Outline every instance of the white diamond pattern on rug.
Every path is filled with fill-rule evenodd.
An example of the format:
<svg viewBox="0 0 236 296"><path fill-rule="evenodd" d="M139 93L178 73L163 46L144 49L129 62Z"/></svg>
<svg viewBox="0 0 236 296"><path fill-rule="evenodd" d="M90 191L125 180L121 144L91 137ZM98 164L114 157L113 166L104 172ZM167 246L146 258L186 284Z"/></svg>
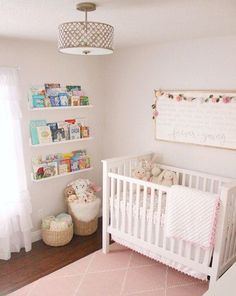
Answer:
<svg viewBox="0 0 236 296"><path fill-rule="evenodd" d="M153 296L201 296L207 290L208 284L185 275L173 269L117 244L112 244L110 248L110 253L104 255L100 250L67 266L20 289L8 295L15 296L92 296Z"/></svg>

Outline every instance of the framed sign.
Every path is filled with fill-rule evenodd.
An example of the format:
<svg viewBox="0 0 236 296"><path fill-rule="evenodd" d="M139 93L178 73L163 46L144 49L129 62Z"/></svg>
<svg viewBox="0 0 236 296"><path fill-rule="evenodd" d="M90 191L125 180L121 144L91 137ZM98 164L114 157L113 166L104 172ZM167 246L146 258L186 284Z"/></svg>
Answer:
<svg viewBox="0 0 236 296"><path fill-rule="evenodd" d="M156 101L154 105L155 109L156 128L155 135L158 140L170 141L195 144L207 146L211 146L223 148L236 149L236 92L229 92L188 91L155 91Z"/></svg>

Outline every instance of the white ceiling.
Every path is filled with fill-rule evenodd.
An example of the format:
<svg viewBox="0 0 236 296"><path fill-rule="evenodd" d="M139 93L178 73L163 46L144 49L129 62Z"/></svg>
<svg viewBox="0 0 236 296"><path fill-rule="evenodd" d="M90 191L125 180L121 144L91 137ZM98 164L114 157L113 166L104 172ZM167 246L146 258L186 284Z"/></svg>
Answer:
<svg viewBox="0 0 236 296"><path fill-rule="evenodd" d="M142 44L164 42L197 38L236 35L236 0L94 0L98 7L96 11L89 14L89 19L108 23L114 26L115 30L115 47L124 47ZM84 2L73 0L0 0L0 36L56 41L57 37L57 28L60 23L68 21L79 20L83 20L84 14L75 10L76 2Z"/></svg>

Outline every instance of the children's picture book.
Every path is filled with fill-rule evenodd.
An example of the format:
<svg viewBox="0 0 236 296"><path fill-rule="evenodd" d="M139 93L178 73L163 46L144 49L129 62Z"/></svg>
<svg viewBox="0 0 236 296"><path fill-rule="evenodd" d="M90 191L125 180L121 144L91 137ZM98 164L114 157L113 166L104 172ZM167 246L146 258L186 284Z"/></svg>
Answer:
<svg viewBox="0 0 236 296"><path fill-rule="evenodd" d="M37 130L39 142L40 144L51 143L52 141L51 131L49 126L40 126L36 128L38 129Z"/></svg>
<svg viewBox="0 0 236 296"><path fill-rule="evenodd" d="M39 179L50 177L57 175L58 175L58 166L57 162L48 162L50 163L37 164L33 165L32 168L34 179L38 180Z"/></svg>
<svg viewBox="0 0 236 296"><path fill-rule="evenodd" d="M44 99L44 107L49 108L47 107L51 107L51 105L50 98L46 97Z"/></svg>
<svg viewBox="0 0 236 296"><path fill-rule="evenodd" d="M75 124L76 123L76 119L67 119L64 121L70 124Z"/></svg>
<svg viewBox="0 0 236 296"><path fill-rule="evenodd" d="M69 172L68 169L68 168L67 164L59 164L58 170L59 172L59 174L64 174Z"/></svg>
<svg viewBox="0 0 236 296"><path fill-rule="evenodd" d="M71 106L79 106L80 104L80 97L78 96L71 96Z"/></svg>
<svg viewBox="0 0 236 296"><path fill-rule="evenodd" d="M76 139L80 139L81 138L80 131L80 126L77 124L72 124L69 126L70 130L70 139L72 140Z"/></svg>
<svg viewBox="0 0 236 296"><path fill-rule="evenodd" d="M66 165L67 167L67 172L70 172L71 170L71 165L70 167L71 162L70 159L62 159L64 160L60 160L60 165Z"/></svg>
<svg viewBox="0 0 236 296"><path fill-rule="evenodd" d="M52 141L55 142L56 141L55 137L56 135L55 134L58 129L58 127L57 122L51 122L53 123L48 123L47 126L49 126L51 133L52 137Z"/></svg>
<svg viewBox="0 0 236 296"><path fill-rule="evenodd" d="M45 91L47 96L58 96L58 94L60 91L60 84L58 83L47 83L43 86L45 86Z"/></svg>
<svg viewBox="0 0 236 296"><path fill-rule="evenodd" d="M71 160L71 171L73 172L74 171L78 171L79 169L79 164L78 160Z"/></svg>
<svg viewBox="0 0 236 296"><path fill-rule="evenodd" d="M67 140L66 139L65 134L65 132L63 128L59 128L54 132L53 132L52 136L54 140L54 142L58 142Z"/></svg>
<svg viewBox="0 0 236 296"><path fill-rule="evenodd" d="M45 83L44 85L46 92L49 88L50 89L60 88L60 83Z"/></svg>
<svg viewBox="0 0 236 296"><path fill-rule="evenodd" d="M89 137L89 127L85 126L81 126L81 136L82 138L86 138Z"/></svg>
<svg viewBox="0 0 236 296"><path fill-rule="evenodd" d="M86 156L86 159L85 157L86 165L85 163L86 167L86 168L90 168L91 167L90 158L91 157Z"/></svg>
<svg viewBox="0 0 236 296"><path fill-rule="evenodd" d="M44 97L45 99L44 95L32 95L32 104L33 108L43 108L44 106Z"/></svg>
<svg viewBox="0 0 236 296"><path fill-rule="evenodd" d="M62 153L50 154L43 156L32 157L32 171L34 179L38 179L50 177L60 174L64 174L68 173L72 171L77 171L81 169L85 169L90 167L90 159L85 149L81 149L66 153Z"/></svg>
<svg viewBox="0 0 236 296"><path fill-rule="evenodd" d="M60 105L60 100L58 96L49 96L51 105L53 107L59 107Z"/></svg>
<svg viewBox="0 0 236 296"><path fill-rule="evenodd" d="M47 121L45 120L31 120L30 123L30 129L31 141L32 145L36 145L39 144L39 140L38 136L37 127L41 126L45 126L47 125Z"/></svg>
<svg viewBox="0 0 236 296"><path fill-rule="evenodd" d="M40 95L45 96L45 88L41 86L31 86L30 91L31 95Z"/></svg>
<svg viewBox="0 0 236 296"><path fill-rule="evenodd" d="M79 166L80 170L82 170L86 168L86 159L83 157L79 159Z"/></svg>
<svg viewBox="0 0 236 296"><path fill-rule="evenodd" d="M65 140L70 140L69 124L70 123L63 121L59 121L61 122L57 122L58 129L64 129L65 136Z"/></svg>
<svg viewBox="0 0 236 296"><path fill-rule="evenodd" d="M82 106L89 105L89 98L86 96L81 96L80 99L80 105Z"/></svg>
<svg viewBox="0 0 236 296"><path fill-rule="evenodd" d="M60 106L68 106L69 104L69 102L67 93L59 93L58 95L60 102Z"/></svg>
<svg viewBox="0 0 236 296"><path fill-rule="evenodd" d="M72 95L77 95L78 92L81 91L81 86L71 85L67 85L66 88L67 92Z"/></svg>

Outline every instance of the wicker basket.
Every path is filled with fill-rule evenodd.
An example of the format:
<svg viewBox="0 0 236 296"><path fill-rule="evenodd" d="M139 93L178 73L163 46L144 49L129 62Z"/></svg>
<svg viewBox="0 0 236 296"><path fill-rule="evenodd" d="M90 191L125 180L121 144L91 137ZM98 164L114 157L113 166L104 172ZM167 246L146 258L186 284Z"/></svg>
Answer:
<svg viewBox="0 0 236 296"><path fill-rule="evenodd" d="M77 219L74 215L70 208L69 203L68 206L68 212L71 216L73 221L74 227L74 233L77 235L85 236L93 234L95 232L96 232L98 225L98 217L88 222L84 222Z"/></svg>
<svg viewBox="0 0 236 296"><path fill-rule="evenodd" d="M41 234L42 232L42 238L45 244L56 247L61 246L63 246L69 243L71 240L73 236L73 223L68 229L61 231L54 231L47 229L42 229Z"/></svg>

